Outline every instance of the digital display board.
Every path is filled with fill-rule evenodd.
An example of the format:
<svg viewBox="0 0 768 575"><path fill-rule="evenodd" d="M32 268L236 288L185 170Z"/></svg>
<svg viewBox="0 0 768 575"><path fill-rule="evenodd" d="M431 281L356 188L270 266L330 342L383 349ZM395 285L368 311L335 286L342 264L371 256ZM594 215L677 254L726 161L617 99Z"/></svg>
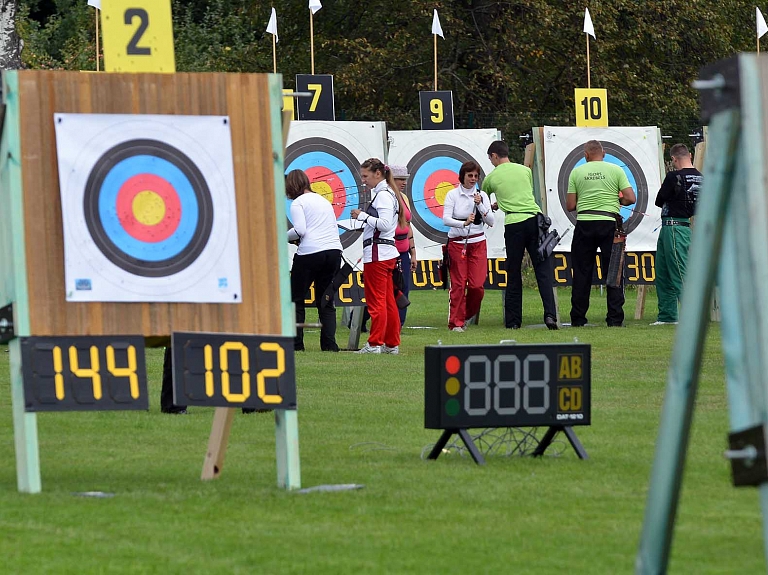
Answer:
<svg viewBox="0 0 768 575"><path fill-rule="evenodd" d="M21 337L22 372L26 412L57 411L148 410L148 398L144 338L140 336L58 336L54 337Z"/></svg>
<svg viewBox="0 0 768 575"><path fill-rule="evenodd" d="M246 335L213 333L172 333L173 375L174 404L191 406L295 410L297 406L293 338L281 336Z"/></svg>
<svg viewBox="0 0 768 575"><path fill-rule="evenodd" d="M590 346L582 344L538 344L534 345L499 345L429 346L425 348L425 429L467 429L472 428L558 426L591 425L591 380Z"/></svg>

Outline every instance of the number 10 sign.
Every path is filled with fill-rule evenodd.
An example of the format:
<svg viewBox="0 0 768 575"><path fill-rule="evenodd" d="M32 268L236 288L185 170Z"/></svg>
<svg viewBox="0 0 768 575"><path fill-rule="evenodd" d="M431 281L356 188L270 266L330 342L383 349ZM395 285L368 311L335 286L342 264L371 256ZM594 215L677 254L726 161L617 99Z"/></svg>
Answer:
<svg viewBox="0 0 768 575"><path fill-rule="evenodd" d="M607 93L607 89L591 89L575 88L575 103L576 127L609 127L608 116Z"/></svg>

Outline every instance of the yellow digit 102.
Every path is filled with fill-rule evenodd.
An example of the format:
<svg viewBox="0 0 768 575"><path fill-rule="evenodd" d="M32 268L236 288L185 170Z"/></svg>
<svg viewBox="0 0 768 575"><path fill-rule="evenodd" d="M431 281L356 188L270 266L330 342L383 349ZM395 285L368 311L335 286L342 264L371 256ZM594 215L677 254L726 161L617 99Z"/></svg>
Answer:
<svg viewBox="0 0 768 575"><path fill-rule="evenodd" d="M430 118L435 124L439 124L443 122L444 118L443 104L442 100L436 98L431 100L430 101L429 105L432 115Z"/></svg>
<svg viewBox="0 0 768 575"><path fill-rule="evenodd" d="M222 396L232 403L243 403L251 396L251 384L248 348L242 342L226 342L219 347L219 358L222 381ZM279 394L266 394L266 377L280 377L285 371L285 353L283 347L277 343L262 343L259 348L263 351L275 351L277 356L277 368L261 369L257 374L257 394L261 401L267 404L279 404L284 399ZM242 393L238 394L231 393L230 375L228 370L229 366L229 358L227 354L231 351L240 351L242 375ZM205 392L208 397L214 396L213 359L213 350L211 345L204 345Z"/></svg>

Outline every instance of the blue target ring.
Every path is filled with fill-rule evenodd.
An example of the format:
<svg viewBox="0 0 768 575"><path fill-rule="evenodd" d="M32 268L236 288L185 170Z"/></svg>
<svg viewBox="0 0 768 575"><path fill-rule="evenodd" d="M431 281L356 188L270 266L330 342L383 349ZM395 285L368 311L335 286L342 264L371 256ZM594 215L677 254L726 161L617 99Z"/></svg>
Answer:
<svg viewBox="0 0 768 575"><path fill-rule="evenodd" d="M447 237L448 227L442 223L444 201L446 193L459 185L459 172L462 164L469 161L479 162L465 151L447 144L438 144L421 149L408 163L408 171L411 177L407 192L411 203L412 223L421 234L433 241L443 244ZM482 181L485 175L481 168L480 177Z"/></svg>
<svg viewBox="0 0 768 575"><path fill-rule="evenodd" d="M644 217L644 213L648 207L649 193L647 180L637 160L624 148L612 142L606 141L601 141L605 154L605 161L617 165L622 168L636 193L636 203L630 206L621 207L621 214L625 221L623 227L626 232L630 233L639 226ZM585 163L583 146L578 146L567 155L560 169L558 176L558 195L562 207L570 222L575 225L577 216L575 212L570 212L565 209L569 177L574 168Z"/></svg>
<svg viewBox="0 0 768 575"><path fill-rule="evenodd" d="M141 139L124 142L108 150L96 161L86 182L83 204L85 221L94 243L107 259L129 273L145 277L166 277L180 272L189 267L200 255L208 243L213 225L213 201L205 178L192 160L178 149L166 143L154 140ZM143 183L159 188L145 190L161 200L165 198L174 210L168 213L163 206L159 209L163 217L152 225L144 226L143 236L139 236L125 225L125 207L120 208L121 196L127 187L133 186L134 190L141 189ZM155 235L151 231L153 227L159 228Z"/></svg>
<svg viewBox="0 0 768 575"><path fill-rule="evenodd" d="M361 192L363 188L359 175L359 160L346 148L336 142L322 138L306 138L289 146L286 152L286 174L292 170L299 169L305 172L309 178L313 190L330 200L337 219L349 218L351 210L365 205ZM339 229L341 243L344 248L349 247L360 237L359 233L343 231ZM290 224L290 200L286 200L286 212Z"/></svg>
<svg viewBox="0 0 768 575"><path fill-rule="evenodd" d="M99 218L106 234L117 247L130 257L152 262L157 262L178 256L193 239L198 221L199 206L191 183L181 170L170 162L159 157L147 155L137 155L122 160L111 169L104 180L99 194L98 207ZM136 239L123 227L116 208L118 193L125 182L134 175L143 173L154 174L162 174L162 178L170 185L177 194L181 207L181 217L175 232L169 238L159 242L147 242Z"/></svg>

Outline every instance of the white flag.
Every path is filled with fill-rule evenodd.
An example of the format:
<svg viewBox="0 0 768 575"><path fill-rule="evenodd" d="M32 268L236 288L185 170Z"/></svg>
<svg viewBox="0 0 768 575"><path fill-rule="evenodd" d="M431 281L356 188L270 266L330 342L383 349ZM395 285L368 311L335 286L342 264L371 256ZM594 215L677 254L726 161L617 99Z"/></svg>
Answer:
<svg viewBox="0 0 768 575"><path fill-rule="evenodd" d="M101 0L88 0L87 4L90 6L92 6L100 10L101 8Z"/></svg>
<svg viewBox="0 0 768 575"><path fill-rule="evenodd" d="M444 39L444 35L439 19L438 14L436 9L434 9L433 19L432 26L432 35L438 35Z"/></svg>
<svg viewBox="0 0 768 575"><path fill-rule="evenodd" d="M309 9L311 10L312 14L314 14L322 8L322 5L320 0L309 0Z"/></svg>
<svg viewBox="0 0 768 575"><path fill-rule="evenodd" d="M768 26L765 19L763 15L758 7L756 7L756 19L757 37L760 38L768 32Z"/></svg>
<svg viewBox="0 0 768 575"><path fill-rule="evenodd" d="M592 36L592 37L596 39L594 28L590 15L588 8L586 8L585 13L584 25L583 32L588 34Z"/></svg>
<svg viewBox="0 0 768 575"><path fill-rule="evenodd" d="M280 42L279 41L277 26L277 20L276 11L273 6L271 13L267 28L266 27L266 32L274 35L276 42Z"/></svg>

